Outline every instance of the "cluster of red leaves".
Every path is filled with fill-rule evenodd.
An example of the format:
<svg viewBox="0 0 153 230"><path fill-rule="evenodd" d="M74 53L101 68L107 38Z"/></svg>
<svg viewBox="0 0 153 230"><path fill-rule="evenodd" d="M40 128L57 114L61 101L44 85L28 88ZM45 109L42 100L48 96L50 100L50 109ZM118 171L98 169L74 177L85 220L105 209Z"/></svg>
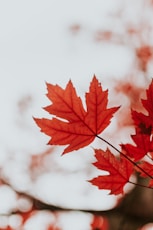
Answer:
<svg viewBox="0 0 153 230"><path fill-rule="evenodd" d="M94 185L95 185L100 189L105 189L110 190L110 194L113 194L117 195L124 192L124 187L128 182L131 183L130 178L135 171L138 171L142 177L149 177L151 180L148 186L153 186L153 166L152 162L143 161L142 159L149 154L150 159L153 160L153 154L151 153L153 150L152 129L153 121L153 80L151 83L147 92L147 99L142 101L143 107L147 110L148 114L145 114L140 112L132 111L132 117L135 124L135 135L130 136L135 144L121 144L121 151L99 136L109 124L113 115L119 108L119 107L108 108L108 90L104 91L100 83L94 75L89 88L89 92L85 94L86 104L86 110L83 106L81 99L77 95L76 91L71 81L70 80L65 89L63 89L57 85L47 84L48 92L47 96L53 103L44 109L54 116L50 119L43 118L41 119L35 118L36 123L41 129L41 131L51 137L49 144L54 145L67 145L63 153L64 154L79 149L88 145L97 137L115 149L120 154L118 158L108 149L105 151L101 149L94 149L96 162L92 164L99 169L108 172L108 175L101 175L89 181Z"/></svg>

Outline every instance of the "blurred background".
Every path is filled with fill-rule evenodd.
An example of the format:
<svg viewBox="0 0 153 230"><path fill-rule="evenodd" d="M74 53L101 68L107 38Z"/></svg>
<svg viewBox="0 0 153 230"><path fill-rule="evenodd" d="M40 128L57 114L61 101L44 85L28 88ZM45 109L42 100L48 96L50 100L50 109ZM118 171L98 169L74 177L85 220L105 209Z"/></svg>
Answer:
<svg viewBox="0 0 153 230"><path fill-rule="evenodd" d="M104 144L95 141L91 146L61 157L63 147L46 146L49 138L41 133L35 123L32 117L50 117L42 108L50 103L46 97L46 82L59 85L65 87L70 78L76 88L79 95L84 99L84 95L94 74L95 74L105 89L110 88L110 105L117 106L122 104L122 108L113 122L103 135L115 145L129 141L129 135L132 130L131 119L129 114L131 106L139 110L137 101L144 95L145 87L147 87L153 74L153 1L149 0L94 0L73 1L69 0L21 1L0 1L0 174L0 229L7 229L8 224L13 229L24 229L51 230L54 222L58 223L59 229L70 230L74 222L73 230L81 230L90 229L91 215L74 210L108 210L115 207L120 197L108 195L109 191L99 190L86 181L98 174L91 164L94 160L92 147L100 146L105 148ZM33 207L33 197L45 204L72 210L54 214L48 211L36 211Z"/></svg>

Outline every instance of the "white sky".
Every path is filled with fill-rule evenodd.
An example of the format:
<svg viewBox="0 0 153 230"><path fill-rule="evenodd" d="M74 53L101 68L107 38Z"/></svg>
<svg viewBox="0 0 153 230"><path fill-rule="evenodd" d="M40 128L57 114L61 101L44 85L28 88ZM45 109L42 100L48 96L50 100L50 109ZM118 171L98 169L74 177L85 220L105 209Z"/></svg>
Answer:
<svg viewBox="0 0 153 230"><path fill-rule="evenodd" d="M64 87L71 77L80 94L84 93L88 88L89 83L94 73L103 82L111 85L111 80L109 83L109 77L119 78L124 77L132 65L133 59L133 51L127 47L119 45L96 43L94 35L97 30L105 29L109 28L115 32L119 32L123 26L121 21L113 21L110 15L116 14L123 4L130 6L125 11L125 21L132 20L137 23L136 13L140 15L142 9L140 1L130 1L133 5L131 10L130 2L118 0L82 0L74 1L70 0L20 1L0 1L0 106L1 110L0 115L0 166L2 167L4 175L8 177L16 188L22 190L26 189L33 193L37 192L37 196L43 200L60 205L74 208L95 209L106 209L110 207L113 197L107 196L105 191L100 191L86 182L89 178L90 173L86 173L87 164L93 161L91 148L89 148L91 156L86 161L86 150L81 158L77 153L61 158L59 149L57 155L50 159L63 171L57 171L55 167L41 174L33 182L27 173L27 169L29 161L29 155L38 153L46 149L47 137L40 133L31 116L39 117L44 116L49 116L41 109L49 102L45 97L46 89L45 82L56 83ZM27 109L21 113L17 105L23 100L27 98L32 98L27 101ZM75 34L69 29L74 25L80 25L79 31ZM66 167L66 177L63 172ZM91 175L96 172L92 171Z"/></svg>

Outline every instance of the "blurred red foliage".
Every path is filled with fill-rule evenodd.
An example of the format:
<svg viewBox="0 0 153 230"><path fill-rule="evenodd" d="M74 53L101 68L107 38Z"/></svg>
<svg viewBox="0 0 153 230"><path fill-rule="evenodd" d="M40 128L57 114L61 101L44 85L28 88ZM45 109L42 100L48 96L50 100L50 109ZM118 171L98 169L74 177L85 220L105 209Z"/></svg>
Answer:
<svg viewBox="0 0 153 230"><path fill-rule="evenodd" d="M147 66L149 62L153 57L153 47L148 45L143 45L145 46L142 46L136 49L136 55L138 59L140 69L141 69L145 72L147 70Z"/></svg>
<svg viewBox="0 0 153 230"><path fill-rule="evenodd" d="M94 230L108 230L108 225L109 227L107 219L101 216L96 216L96 214L93 218L91 225L91 229Z"/></svg>

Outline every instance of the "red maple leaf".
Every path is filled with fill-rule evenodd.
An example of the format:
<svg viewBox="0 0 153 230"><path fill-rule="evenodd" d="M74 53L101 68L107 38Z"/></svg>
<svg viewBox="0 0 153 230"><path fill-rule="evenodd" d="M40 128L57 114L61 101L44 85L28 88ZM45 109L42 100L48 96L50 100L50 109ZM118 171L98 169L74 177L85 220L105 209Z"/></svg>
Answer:
<svg viewBox="0 0 153 230"><path fill-rule="evenodd" d="M153 78L149 86L150 87L146 90L147 98L148 99L142 99L142 103L145 109L147 110L150 117L153 117Z"/></svg>
<svg viewBox="0 0 153 230"><path fill-rule="evenodd" d="M95 149L95 156L97 160L93 165L97 167L98 169L107 171L108 173L109 171L109 175L102 175L95 178L89 181L90 182L94 185L98 186L99 189L103 189L110 190L110 194L119 195L117 194L123 193L123 188L125 185L125 184L129 182L129 178L131 175L133 171L133 165L127 159L122 156L118 159L111 153L109 149L108 149L105 151L104 151L100 149Z"/></svg>
<svg viewBox="0 0 153 230"><path fill-rule="evenodd" d="M152 152L153 150L153 145L152 140L151 140L149 135L136 132L136 134L135 135L131 135L132 138L135 144L135 146L131 144L123 144L121 145L122 149L122 150L126 152L126 156L127 155L131 158L136 162L143 158L148 152Z"/></svg>
<svg viewBox="0 0 153 230"><path fill-rule="evenodd" d="M132 117L135 123L135 125L139 126L140 130L141 129L140 125L146 126L144 127L149 128L153 126L153 118L152 120L153 114L153 79L150 84L148 90L147 88L146 93L147 97L148 98L140 100L142 101L143 108L144 107L148 113L148 115L145 114L140 112L139 114L137 111L132 111ZM142 132L143 134L143 130L141 130Z"/></svg>
<svg viewBox="0 0 153 230"><path fill-rule="evenodd" d="M49 113L56 116L57 118L53 117L51 120L44 118L41 119L35 118L36 124L42 129L40 130L52 138L47 144L56 145L68 145L65 149L63 153L67 153L74 150L77 150L90 144L98 134L99 134L108 126L113 115L118 109L120 107L107 108L108 102L108 90L104 91L101 85L97 80L96 76L94 76L90 85L89 91L86 95L86 109L84 109L81 99L77 95L76 91L71 81L69 81L65 89L63 89L57 85L47 84L48 92L47 96L53 103L45 108Z"/></svg>

